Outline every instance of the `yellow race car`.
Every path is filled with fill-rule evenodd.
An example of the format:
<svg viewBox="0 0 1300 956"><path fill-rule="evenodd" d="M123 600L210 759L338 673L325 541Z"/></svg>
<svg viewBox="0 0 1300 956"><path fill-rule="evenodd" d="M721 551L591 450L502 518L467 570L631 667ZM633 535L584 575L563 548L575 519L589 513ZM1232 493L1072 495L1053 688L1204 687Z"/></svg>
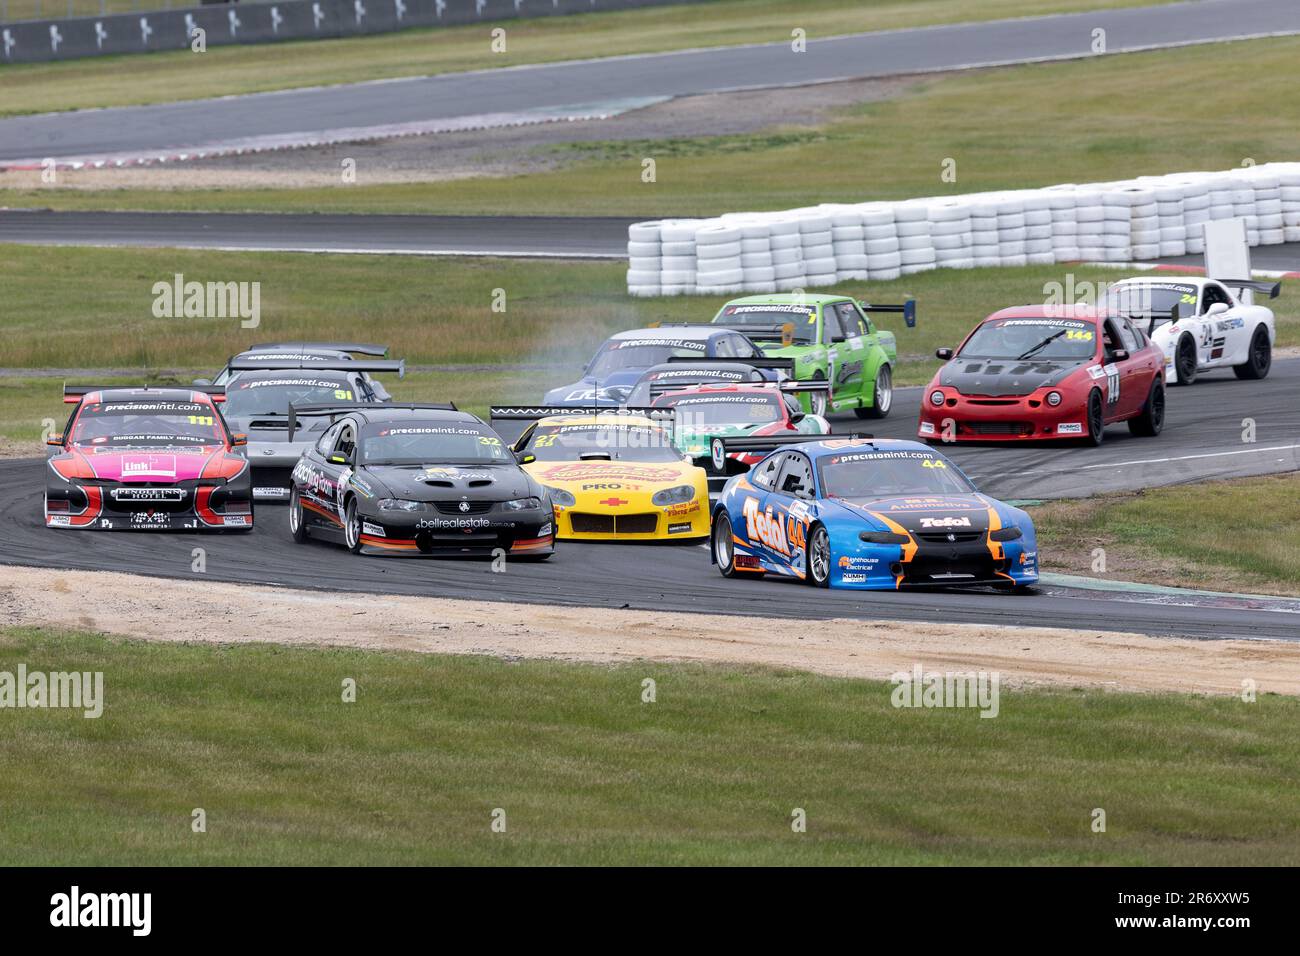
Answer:
<svg viewBox="0 0 1300 956"><path fill-rule="evenodd" d="M492 424L507 420L530 422L512 447L524 470L549 490L555 513L557 538L576 540L687 540L707 538L711 530L706 472L675 448L666 409L606 409L587 411L544 407L492 407Z"/></svg>

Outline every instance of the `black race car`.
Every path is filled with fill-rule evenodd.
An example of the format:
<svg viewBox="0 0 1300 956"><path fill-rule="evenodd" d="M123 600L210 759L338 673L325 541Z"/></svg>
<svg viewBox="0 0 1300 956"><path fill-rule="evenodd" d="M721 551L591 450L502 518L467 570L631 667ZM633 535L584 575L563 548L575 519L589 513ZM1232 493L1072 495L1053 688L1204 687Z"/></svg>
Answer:
<svg viewBox="0 0 1300 956"><path fill-rule="evenodd" d="M354 553L449 556L494 554L499 548L514 557L543 560L555 552L555 516L548 491L522 470L509 448L487 424L450 404L387 404L370 406L296 405L291 408L288 429L291 442L301 419L329 418L330 423L319 439L303 453L291 476L289 521L294 540L302 543L311 535L341 543Z"/></svg>

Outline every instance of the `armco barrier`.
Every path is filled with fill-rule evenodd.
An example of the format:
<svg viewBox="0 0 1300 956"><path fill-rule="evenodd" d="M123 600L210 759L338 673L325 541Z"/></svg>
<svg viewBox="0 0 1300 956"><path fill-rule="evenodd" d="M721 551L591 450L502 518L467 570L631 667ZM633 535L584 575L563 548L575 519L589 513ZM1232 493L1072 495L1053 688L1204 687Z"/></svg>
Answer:
<svg viewBox="0 0 1300 956"><path fill-rule="evenodd" d="M629 226L628 293L638 296L780 292L829 285L848 280L889 280L930 269L1045 264L1086 261L1120 263L1204 252L1202 224L1213 219L1243 218L1251 246L1300 241L1300 163L1276 163L1216 172L1190 172L1087 185L1065 184L1038 189L856 204L832 204L778 212L725 214L711 219L649 221Z"/></svg>
<svg viewBox="0 0 1300 956"><path fill-rule="evenodd" d="M81 18L13 22L0 27L0 63L26 63L79 58L100 55L188 49L196 27L204 30L206 46L340 37L389 32L410 28L460 25L492 21L703 2L708 0L288 0L270 3L220 5Z"/></svg>

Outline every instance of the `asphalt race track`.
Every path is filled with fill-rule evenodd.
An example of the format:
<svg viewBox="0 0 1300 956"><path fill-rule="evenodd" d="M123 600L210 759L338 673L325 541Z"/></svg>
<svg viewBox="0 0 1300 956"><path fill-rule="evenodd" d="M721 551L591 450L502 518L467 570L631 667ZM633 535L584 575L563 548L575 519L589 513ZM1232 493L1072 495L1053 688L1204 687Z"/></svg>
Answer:
<svg viewBox="0 0 1300 956"><path fill-rule="evenodd" d="M1047 585L1033 595L1013 596L986 591L879 593L817 590L786 581L725 580L710 567L705 547L676 545L563 544L554 559L541 565L513 561L501 575L490 571L490 562L357 557L326 543L293 544L284 507L260 506L252 535L173 535L56 531L44 528L41 516L45 465L39 460L0 460L0 519L8 531L0 540L0 562L41 567L123 571L162 577L191 577L191 548L205 547L208 579L340 591L448 596L479 600L706 612L809 619L837 617L1063 627L1203 638L1249 637L1300 640L1300 618L1249 599L1082 590ZM1112 427L1100 449L955 448L951 454L991 493L1007 497L1086 492L1111 487L1133 487L1224 474L1300 468L1300 412L1294 402L1300 359L1275 362L1273 374L1262 383L1245 383L1216 372L1189 389L1173 390L1166 432L1158 439L1132 439L1123 426ZM920 389L902 391L893 415L870 429L878 435L904 436L911 431ZM1241 444L1241 418L1258 420L1258 450Z"/></svg>
<svg viewBox="0 0 1300 956"><path fill-rule="evenodd" d="M641 219L616 217L534 217L337 214L0 210L0 242L44 245L172 247L248 251L273 251L530 257L627 259L627 226ZM1300 273L1300 242L1251 249L1252 267L1259 270ZM1204 260L1200 254L1162 260L1166 264L1202 267Z"/></svg>
<svg viewBox="0 0 1300 956"><path fill-rule="evenodd" d="M628 228L637 219L596 217L480 217L397 215L268 214L157 212L68 212L0 210L0 241L42 245L173 247L255 251L523 256L626 259Z"/></svg>
<svg viewBox="0 0 1300 956"><path fill-rule="evenodd" d="M1180 4L902 30L809 40L806 53L793 54L788 38L772 44L578 61L154 105L14 117L0 120L0 163L114 155L140 155L233 148L261 137L279 137L297 131L308 139L346 128L365 139L367 129L448 119L546 111L598 103L966 68L1093 55L1094 30L1104 29L1108 53L1300 32L1300 5L1291 0L1201 0Z"/></svg>

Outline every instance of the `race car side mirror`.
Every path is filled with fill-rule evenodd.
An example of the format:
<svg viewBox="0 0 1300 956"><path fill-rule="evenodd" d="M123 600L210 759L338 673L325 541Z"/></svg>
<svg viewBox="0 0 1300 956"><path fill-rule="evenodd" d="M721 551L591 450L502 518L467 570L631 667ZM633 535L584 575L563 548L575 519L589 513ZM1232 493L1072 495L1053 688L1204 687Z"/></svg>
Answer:
<svg viewBox="0 0 1300 956"><path fill-rule="evenodd" d="M1130 358L1130 354L1128 350L1121 348L1115 350L1111 355L1112 362L1119 362L1124 361Z"/></svg>
<svg viewBox="0 0 1300 956"><path fill-rule="evenodd" d="M348 460L345 456L337 454L332 454L327 458L328 462L333 464L344 465L348 464Z"/></svg>
<svg viewBox="0 0 1300 956"><path fill-rule="evenodd" d="M532 463L536 461L536 456L530 453L520 454L516 455L519 464L524 465Z"/></svg>
<svg viewBox="0 0 1300 956"><path fill-rule="evenodd" d="M48 446L57 446L61 447L63 444L63 437L61 433L52 436L45 441Z"/></svg>
<svg viewBox="0 0 1300 956"><path fill-rule="evenodd" d="M791 414L789 420L791 424L797 424L806 418L806 414L801 412L800 412Z"/></svg>
<svg viewBox="0 0 1300 956"><path fill-rule="evenodd" d="M935 353L937 358L945 361L950 360L953 356L952 348L942 347L937 349Z"/></svg>
<svg viewBox="0 0 1300 956"><path fill-rule="evenodd" d="M1212 304L1205 313L1207 317L1223 314L1229 310L1229 306L1226 304L1221 302Z"/></svg>
<svg viewBox="0 0 1300 956"><path fill-rule="evenodd" d="M231 435L233 447L246 446L248 442L247 435L246 433L235 433Z"/></svg>

